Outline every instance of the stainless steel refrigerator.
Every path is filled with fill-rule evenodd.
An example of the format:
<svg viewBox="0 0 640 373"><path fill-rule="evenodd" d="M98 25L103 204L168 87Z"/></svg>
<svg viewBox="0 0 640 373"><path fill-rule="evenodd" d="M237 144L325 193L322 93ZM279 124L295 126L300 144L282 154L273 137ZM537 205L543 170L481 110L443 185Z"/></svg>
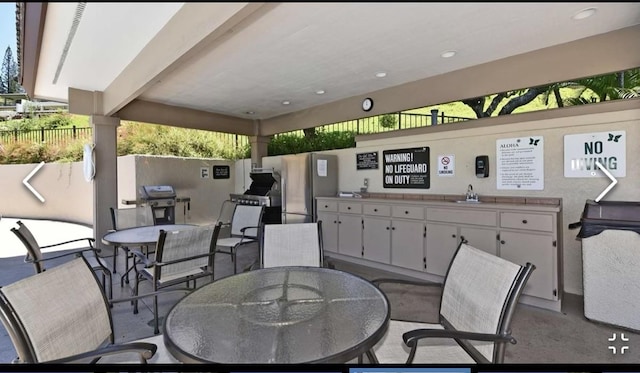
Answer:
<svg viewBox="0 0 640 373"><path fill-rule="evenodd" d="M336 155L330 155L314 153L303 153L305 154L287 155L281 157L281 186L282 208L282 223L299 223L315 221L315 197L332 197L338 194L338 160Z"/></svg>

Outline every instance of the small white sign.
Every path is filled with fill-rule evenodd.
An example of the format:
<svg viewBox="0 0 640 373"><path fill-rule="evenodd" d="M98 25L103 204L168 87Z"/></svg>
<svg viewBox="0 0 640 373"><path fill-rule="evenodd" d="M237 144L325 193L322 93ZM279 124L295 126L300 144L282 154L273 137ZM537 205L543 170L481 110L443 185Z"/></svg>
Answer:
<svg viewBox="0 0 640 373"><path fill-rule="evenodd" d="M450 176L455 176L455 155L439 155L438 158L438 164L437 175L445 177Z"/></svg>
<svg viewBox="0 0 640 373"><path fill-rule="evenodd" d="M527 137L504 139L500 139L496 141L496 151L497 189L510 190L544 190L544 158L543 154L544 144L542 136L527 136Z"/></svg>
<svg viewBox="0 0 640 373"><path fill-rule="evenodd" d="M200 170L200 174L201 178L206 179L208 179L210 176L210 171L208 167L201 167Z"/></svg>
<svg viewBox="0 0 640 373"><path fill-rule="evenodd" d="M596 161L600 162L614 177L626 177L626 131L608 131L606 132L592 133L569 135L564 135L564 176L567 177L589 178L594 177L607 177L604 173L600 171L596 165Z"/></svg>
<svg viewBox="0 0 640 373"><path fill-rule="evenodd" d="M318 159L317 162L317 170L318 176L322 177L326 177L327 175L327 160L325 159Z"/></svg>

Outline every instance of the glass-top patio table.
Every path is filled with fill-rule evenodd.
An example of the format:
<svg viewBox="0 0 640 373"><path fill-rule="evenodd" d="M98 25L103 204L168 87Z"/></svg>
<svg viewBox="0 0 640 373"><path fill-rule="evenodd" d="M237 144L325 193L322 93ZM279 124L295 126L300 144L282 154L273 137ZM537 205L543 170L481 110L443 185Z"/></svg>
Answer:
<svg viewBox="0 0 640 373"><path fill-rule="evenodd" d="M159 236L160 230L173 231L193 228L197 225L185 224L165 224L161 225L144 226L128 228L106 233L102 238L102 242L107 245L124 246L134 246L155 245Z"/></svg>
<svg viewBox="0 0 640 373"><path fill-rule="evenodd" d="M304 267L277 267L251 271L227 277L208 284L191 293L175 304L165 319L164 330L164 341L170 352L179 360L186 363L258 364L263 363L339 363L347 362L368 352L383 336L386 331L390 315L389 303L385 295L369 281L350 273L326 268Z"/></svg>

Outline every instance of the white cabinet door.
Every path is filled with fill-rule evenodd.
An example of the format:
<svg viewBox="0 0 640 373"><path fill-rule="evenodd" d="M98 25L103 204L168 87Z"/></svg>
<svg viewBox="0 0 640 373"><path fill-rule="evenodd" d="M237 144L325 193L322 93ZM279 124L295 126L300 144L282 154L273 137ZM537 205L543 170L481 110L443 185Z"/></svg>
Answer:
<svg viewBox="0 0 640 373"><path fill-rule="evenodd" d="M465 227L465 226L459 228L460 239L466 240L469 245L494 255L498 255L497 250L498 243L497 238L497 231L494 229Z"/></svg>
<svg viewBox="0 0 640 373"><path fill-rule="evenodd" d="M323 247L324 251L331 252L338 252L338 214L334 213L318 212L317 215L317 220L322 220L322 229Z"/></svg>
<svg viewBox="0 0 640 373"><path fill-rule="evenodd" d="M363 257L370 260L387 264L391 263L391 219L378 218L364 217L363 238L364 253Z"/></svg>
<svg viewBox="0 0 640 373"><path fill-rule="evenodd" d="M441 276L445 276L451 261L459 244L458 227L454 225L427 223L426 228L427 232L426 237L426 268L427 272Z"/></svg>
<svg viewBox="0 0 640 373"><path fill-rule="evenodd" d="M424 271L424 262L425 258L424 249L424 222L419 221L399 220L392 221L391 245L392 249L391 256L391 264L402 267L415 270Z"/></svg>
<svg viewBox="0 0 640 373"><path fill-rule="evenodd" d="M524 294L552 300L558 300L556 264L557 250L553 243L555 238L550 235L504 231L500 231L500 256L517 264L524 265L529 261L536 266L523 291Z"/></svg>
<svg viewBox="0 0 640 373"><path fill-rule="evenodd" d="M362 257L362 217L359 215L350 215L340 214L338 217L338 252L345 255L358 257Z"/></svg>

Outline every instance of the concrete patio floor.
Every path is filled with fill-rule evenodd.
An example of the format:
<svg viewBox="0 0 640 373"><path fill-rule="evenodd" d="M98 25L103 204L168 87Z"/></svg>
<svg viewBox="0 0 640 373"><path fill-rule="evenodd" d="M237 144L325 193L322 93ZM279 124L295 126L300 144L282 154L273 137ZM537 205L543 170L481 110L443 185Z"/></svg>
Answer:
<svg viewBox="0 0 640 373"><path fill-rule="evenodd" d="M589 321L583 316L581 296L566 293L562 313L521 304L517 308L512 324L513 335L519 343L507 346L504 363L511 364L529 363L584 364L584 368L593 368L592 364L640 364L640 333L609 325ZM436 321L439 296L437 292L422 290L405 286L384 289L392 305L392 318L409 319L430 322ZM0 221L0 287L34 274L33 266L24 262L25 248L10 230L18 219L4 217ZM117 303L112 309L116 343L153 336L152 298L141 301L139 313L134 315L130 302ZM80 225L55 221L22 219L42 246L75 238L92 236L92 228ZM399 276L366 267L335 260L330 260L336 269L347 271L368 279ZM3 326L0 330L0 363L9 363L16 357L14 348ZM124 266L124 256L121 252L118 256L118 273L113 275L114 299L128 297L131 289L126 285L120 288L120 279ZM238 268L243 268L254 261L258 254L258 245L247 245L238 251ZM216 255L215 279L232 275L233 269L229 255ZM174 293L159 297L160 323L162 329L162 318L183 295ZM630 348L623 354L613 354L609 346L614 345L618 347L621 342L608 342L613 333L624 333ZM141 294L150 290L148 281L141 284ZM47 264L52 266L67 260L70 256ZM208 278L198 280L198 287L208 282ZM583 366L574 366L573 370L580 370ZM66 245L64 249L70 249L73 245ZM112 261L109 257L107 263L111 265Z"/></svg>

